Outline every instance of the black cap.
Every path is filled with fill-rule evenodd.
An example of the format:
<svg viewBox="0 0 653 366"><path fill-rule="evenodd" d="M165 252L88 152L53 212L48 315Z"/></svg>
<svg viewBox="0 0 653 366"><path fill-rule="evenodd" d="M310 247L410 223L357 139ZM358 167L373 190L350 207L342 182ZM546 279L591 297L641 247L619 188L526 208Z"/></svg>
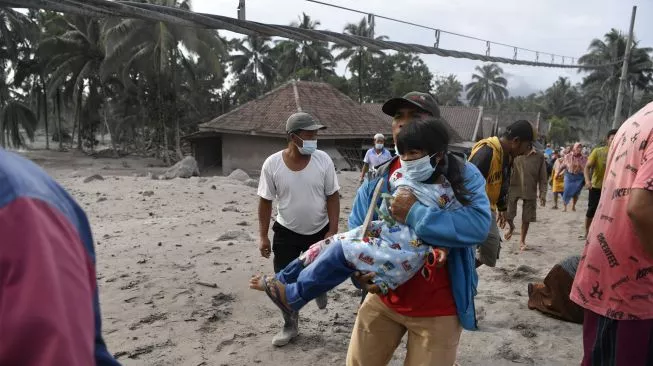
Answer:
<svg viewBox="0 0 653 366"><path fill-rule="evenodd" d="M326 129L324 125L319 124L309 113L299 112L294 114L289 117L286 123L286 132L289 133L294 132L300 130L312 131Z"/></svg>
<svg viewBox="0 0 653 366"><path fill-rule="evenodd" d="M417 108L425 112L431 114L433 117L440 118L440 111L435 97L428 93L414 92L410 92L400 98L393 98L385 102L382 107L383 112L388 115L394 117L398 109L408 107Z"/></svg>
<svg viewBox="0 0 653 366"><path fill-rule="evenodd" d="M523 141L535 141L536 132L533 126L529 121L525 120L519 120L514 122L506 128L505 135L509 138L513 139L518 138Z"/></svg>

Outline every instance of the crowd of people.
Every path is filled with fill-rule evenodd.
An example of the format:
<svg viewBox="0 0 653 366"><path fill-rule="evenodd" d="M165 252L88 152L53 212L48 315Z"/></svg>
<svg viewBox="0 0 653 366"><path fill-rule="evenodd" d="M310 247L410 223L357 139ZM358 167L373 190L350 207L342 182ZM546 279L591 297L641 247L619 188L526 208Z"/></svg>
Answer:
<svg viewBox="0 0 653 366"><path fill-rule="evenodd" d="M340 210L339 183L332 159L318 148L318 131L328 128L307 113L295 113L286 120L287 147L264 160L258 189L259 251L263 258L272 258L272 274L253 276L249 287L264 292L282 313L283 325L271 344L283 347L299 334L298 311L312 299L322 308L327 307L326 292L349 278L365 293L354 323L346 359L347 365L385 365L390 361L403 336L408 333L405 365L454 365L462 330L478 330L474 300L477 290L479 265L496 266L500 255L502 239L511 240L519 201L523 201L519 250L527 250L526 237L530 224L536 221L537 206L545 207L549 174L556 209L561 194L564 210L575 211L580 193L587 187L590 197L583 236L586 241L583 251L556 264L542 283L528 284L529 307L560 319L583 324L583 365L653 365L653 143L653 102L606 136L605 144L587 154L580 142L556 152L549 146L541 153L534 146L538 133L528 121L514 121L502 134L476 142L469 157L449 150L449 136L434 96L414 91L400 98L387 100L382 111L391 116L395 156L385 147L385 136L378 134L364 159L365 166L349 218L347 233L337 233ZM0 149L0 227L3 249L0 253L0 290L2 335L0 365L118 365L104 345L95 276L95 257L88 219L73 199L35 164ZM276 201L278 209L269 240L272 205Z"/></svg>

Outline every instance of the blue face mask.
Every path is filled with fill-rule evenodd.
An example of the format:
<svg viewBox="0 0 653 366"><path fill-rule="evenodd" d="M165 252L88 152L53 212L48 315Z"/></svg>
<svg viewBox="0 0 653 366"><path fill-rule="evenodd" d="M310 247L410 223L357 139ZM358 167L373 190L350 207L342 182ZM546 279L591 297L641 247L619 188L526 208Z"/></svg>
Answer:
<svg viewBox="0 0 653 366"><path fill-rule="evenodd" d="M400 159L400 162L405 174L406 178L412 180L420 182L427 181L425 180L429 179L434 172L437 166L431 166L431 159L433 155L429 156L428 155L419 159L407 161Z"/></svg>
<svg viewBox="0 0 653 366"><path fill-rule="evenodd" d="M317 140L304 140L300 138L300 137L296 135L302 142L302 146L296 145L298 147L300 154L305 155L312 155L317 149Z"/></svg>

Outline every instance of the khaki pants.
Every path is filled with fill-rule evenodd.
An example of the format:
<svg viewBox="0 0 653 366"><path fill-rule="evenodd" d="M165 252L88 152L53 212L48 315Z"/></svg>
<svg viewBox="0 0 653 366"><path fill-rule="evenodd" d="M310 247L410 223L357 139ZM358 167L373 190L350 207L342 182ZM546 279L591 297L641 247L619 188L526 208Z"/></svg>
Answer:
<svg viewBox="0 0 653 366"><path fill-rule="evenodd" d="M462 329L457 316L427 317L412 317L400 315L387 307L378 296L369 294L359 310L352 333L347 356L346 366L376 366L387 365L405 333L408 332L407 353L404 366L451 366L455 363L458 345Z"/></svg>
<svg viewBox="0 0 653 366"><path fill-rule="evenodd" d="M516 197L510 197L509 200L507 212L507 219L512 220L517 216L518 200L522 199L523 203L522 208L522 223L526 222L527 223L536 222L537 200L533 199L529 200Z"/></svg>

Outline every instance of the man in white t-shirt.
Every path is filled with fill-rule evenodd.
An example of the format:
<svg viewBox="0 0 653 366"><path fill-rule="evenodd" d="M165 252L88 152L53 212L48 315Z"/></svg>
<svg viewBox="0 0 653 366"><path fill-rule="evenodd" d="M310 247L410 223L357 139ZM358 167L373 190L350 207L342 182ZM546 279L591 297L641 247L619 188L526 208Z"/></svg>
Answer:
<svg viewBox="0 0 653 366"><path fill-rule="evenodd" d="M385 138L383 134L377 133L374 137L374 147L369 149L366 153L363 160L363 167L361 172L360 183L362 184L368 171L392 159L392 155L389 150L386 149L384 145L385 143Z"/></svg>
<svg viewBox="0 0 653 366"><path fill-rule="evenodd" d="M288 147L268 157L263 164L258 190L260 198L258 211L260 236L259 250L263 257L269 258L272 250L274 254L273 261L275 272L279 272L313 244L337 233L339 216L339 186L334 165L328 154L317 149L317 138L318 130L327 128L320 124L309 114L300 112L290 116L286 123L286 131L288 135ZM298 316L291 317L284 314L285 323L282 331L273 338L273 345L282 346L298 335ZM277 201L278 214L272 229L274 233L271 246L268 234L271 219L273 199ZM315 299L320 309L326 307L326 294Z"/></svg>

